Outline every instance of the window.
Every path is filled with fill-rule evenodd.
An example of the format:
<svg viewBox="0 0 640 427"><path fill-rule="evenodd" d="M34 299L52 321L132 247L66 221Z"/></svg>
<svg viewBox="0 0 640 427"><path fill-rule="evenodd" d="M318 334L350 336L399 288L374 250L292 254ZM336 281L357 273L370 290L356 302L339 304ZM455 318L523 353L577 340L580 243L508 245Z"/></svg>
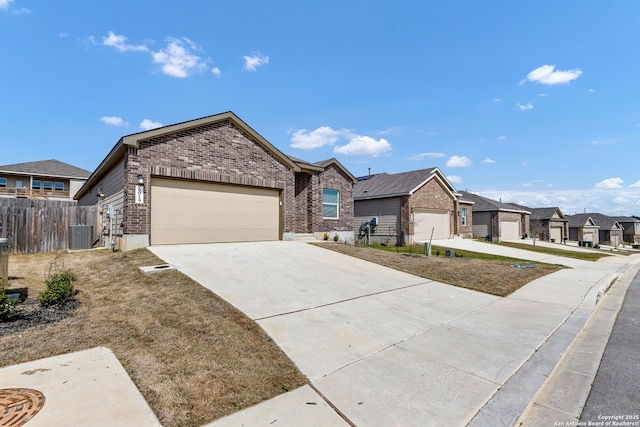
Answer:
<svg viewBox="0 0 640 427"><path fill-rule="evenodd" d="M41 181L39 180L33 180L32 183L32 189L36 190L40 190L41 188Z"/></svg>
<svg viewBox="0 0 640 427"><path fill-rule="evenodd" d="M62 182L55 182L55 187L53 188L57 191L64 191L64 183Z"/></svg>
<svg viewBox="0 0 640 427"><path fill-rule="evenodd" d="M23 185L22 180L16 180L15 185L16 188L23 188Z"/></svg>
<svg viewBox="0 0 640 427"><path fill-rule="evenodd" d="M338 219L339 205L339 191L330 189L323 189L323 218L334 219Z"/></svg>
<svg viewBox="0 0 640 427"><path fill-rule="evenodd" d="M49 191L51 191L53 188L53 182L51 181L44 181L44 190Z"/></svg>
<svg viewBox="0 0 640 427"><path fill-rule="evenodd" d="M467 224L467 208L461 208L461 224L462 226L466 226Z"/></svg>
<svg viewBox="0 0 640 427"><path fill-rule="evenodd" d="M1 177L0 178L0 188L6 188L7 186L7 178Z"/></svg>

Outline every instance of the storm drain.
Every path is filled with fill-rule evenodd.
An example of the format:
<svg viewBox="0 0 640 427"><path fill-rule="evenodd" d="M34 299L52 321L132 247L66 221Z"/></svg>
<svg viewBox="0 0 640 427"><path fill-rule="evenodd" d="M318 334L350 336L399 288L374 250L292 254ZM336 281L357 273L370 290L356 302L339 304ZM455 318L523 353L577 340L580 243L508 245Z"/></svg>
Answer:
<svg viewBox="0 0 640 427"><path fill-rule="evenodd" d="M44 394L37 390L25 388L7 388L5 389L0 389L0 426L15 427L22 426L34 417L44 406L45 400Z"/></svg>

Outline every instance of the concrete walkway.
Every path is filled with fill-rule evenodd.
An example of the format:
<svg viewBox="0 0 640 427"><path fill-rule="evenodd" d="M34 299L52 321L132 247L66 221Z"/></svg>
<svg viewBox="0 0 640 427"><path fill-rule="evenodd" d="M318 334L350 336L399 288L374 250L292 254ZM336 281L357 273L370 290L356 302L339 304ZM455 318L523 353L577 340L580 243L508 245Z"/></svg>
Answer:
<svg viewBox="0 0 640 427"><path fill-rule="evenodd" d="M151 247L152 251L237 307L259 323L311 381L311 385L214 422L210 426L249 425L299 425L296 420L304 419L306 425L408 426L451 425L513 425L518 419L593 311L598 297L637 260L629 257L610 257L594 263L460 239L434 242L439 245L566 265L572 267L536 280L504 299L416 277L299 242L275 242L232 244L167 246Z"/></svg>
<svg viewBox="0 0 640 427"><path fill-rule="evenodd" d="M27 427L76 426L130 426L151 427L162 426L114 354L108 348L100 347L11 366L0 369L0 392L9 389L24 389L15 391L18 397L7 398L19 405L0 406L0 425L23 425L16 422L5 424L12 417L28 417ZM30 392L40 397L32 401L39 400L40 410L36 410L38 405L34 405L34 411L29 411L28 405L20 404Z"/></svg>

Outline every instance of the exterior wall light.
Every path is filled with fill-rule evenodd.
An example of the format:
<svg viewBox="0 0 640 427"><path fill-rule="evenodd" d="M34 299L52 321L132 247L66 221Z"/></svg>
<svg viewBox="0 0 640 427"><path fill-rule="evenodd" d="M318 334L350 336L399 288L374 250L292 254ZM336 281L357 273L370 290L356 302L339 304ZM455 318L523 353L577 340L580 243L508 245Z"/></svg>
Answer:
<svg viewBox="0 0 640 427"><path fill-rule="evenodd" d="M144 185L144 176L142 174L138 174L137 177L137 183L140 185Z"/></svg>

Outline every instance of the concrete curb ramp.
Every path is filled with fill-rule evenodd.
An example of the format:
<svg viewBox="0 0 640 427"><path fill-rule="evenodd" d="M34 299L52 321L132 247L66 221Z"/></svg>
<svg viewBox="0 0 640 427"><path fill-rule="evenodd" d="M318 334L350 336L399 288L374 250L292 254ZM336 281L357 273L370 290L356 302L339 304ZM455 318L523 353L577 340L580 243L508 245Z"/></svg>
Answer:
<svg viewBox="0 0 640 427"><path fill-rule="evenodd" d="M33 389L43 393L45 400L42 409L27 422L27 427L78 426L106 427L121 426L152 427L162 426L113 353L108 348L100 347L92 349L48 358L7 367L0 369L0 389L17 388Z"/></svg>

